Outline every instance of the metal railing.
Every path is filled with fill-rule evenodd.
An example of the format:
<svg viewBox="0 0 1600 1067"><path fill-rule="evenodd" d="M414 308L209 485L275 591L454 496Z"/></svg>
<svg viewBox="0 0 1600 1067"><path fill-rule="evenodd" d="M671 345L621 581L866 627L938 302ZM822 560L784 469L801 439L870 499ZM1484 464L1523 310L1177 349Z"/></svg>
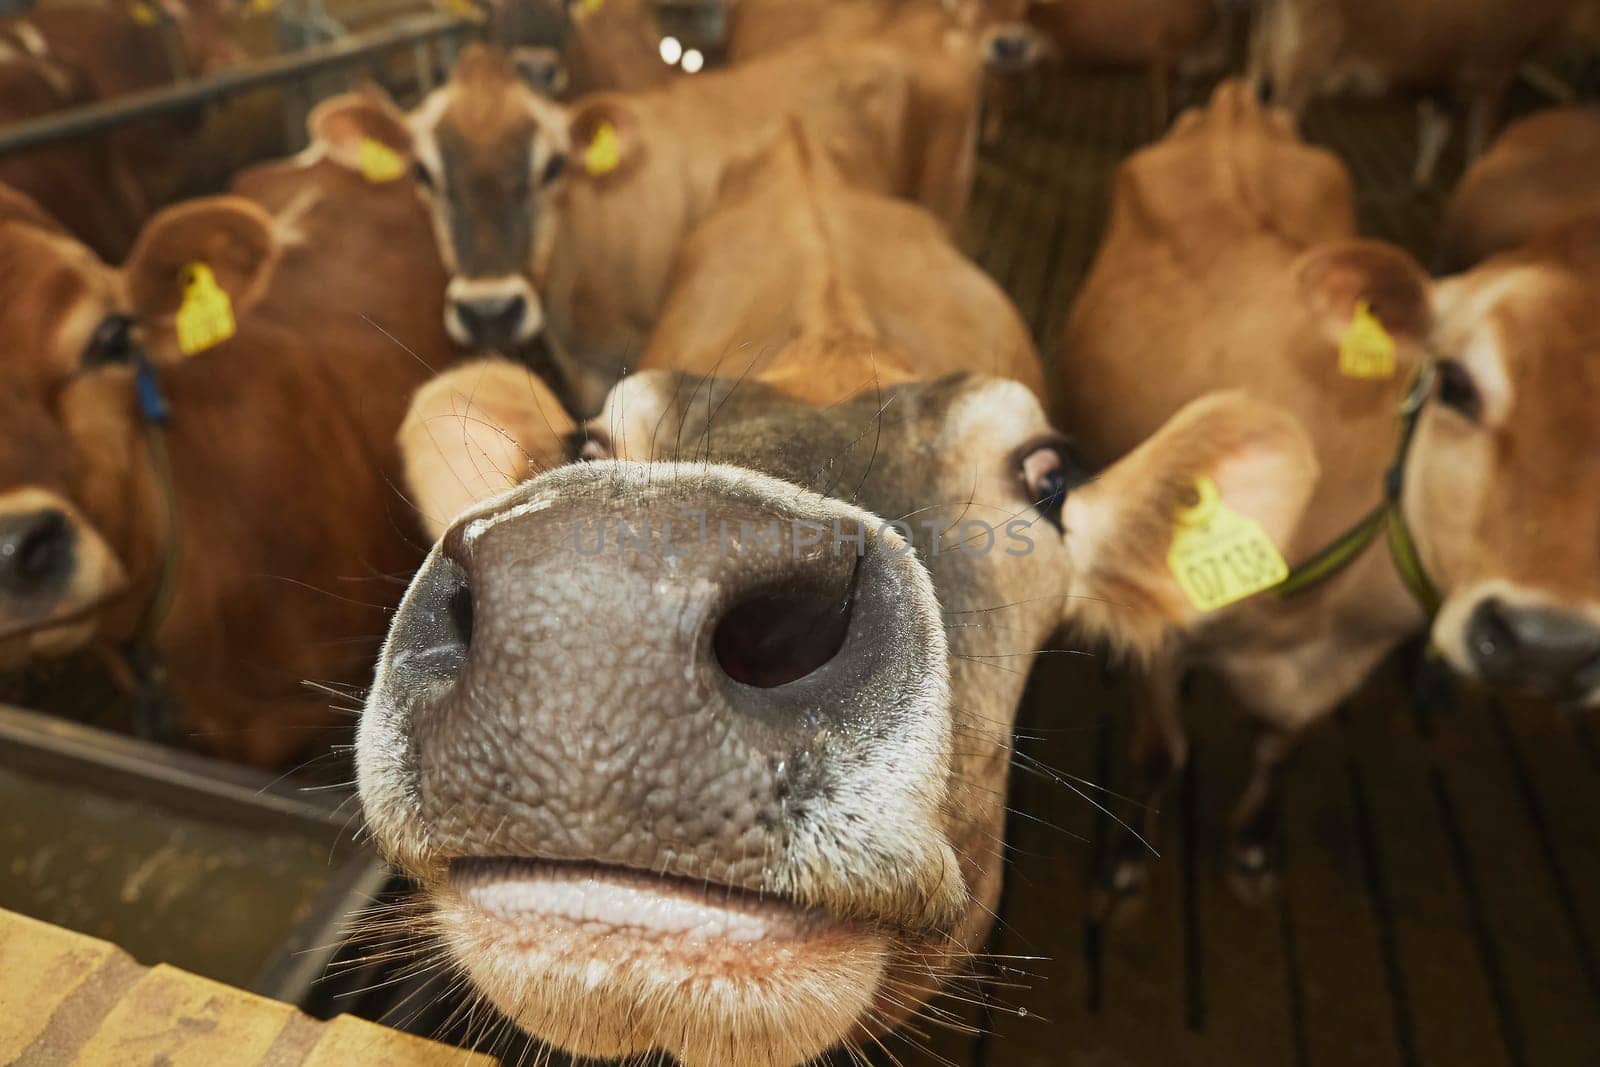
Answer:
<svg viewBox="0 0 1600 1067"><path fill-rule="evenodd" d="M115 127L192 108L250 90L303 80L322 72L360 64L389 51L477 33L481 28L477 22L451 14L429 13L405 17L388 26L299 51L246 64L212 75L43 116L0 129L0 155L96 134Z"/></svg>

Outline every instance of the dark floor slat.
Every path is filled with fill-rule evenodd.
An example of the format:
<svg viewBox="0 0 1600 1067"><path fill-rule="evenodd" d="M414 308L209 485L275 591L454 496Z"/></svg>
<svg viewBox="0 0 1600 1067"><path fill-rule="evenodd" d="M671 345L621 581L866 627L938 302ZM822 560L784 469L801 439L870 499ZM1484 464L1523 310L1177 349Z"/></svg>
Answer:
<svg viewBox="0 0 1600 1067"><path fill-rule="evenodd" d="M1085 923L1089 907L1089 882L1097 811L1072 788L1097 796L1086 783L1098 782L1098 742L1109 698L1097 680L1098 663L1076 657L1041 656L1018 723L1018 766L1012 770L1011 806L1036 818L1013 815L1008 828L1009 863L1002 910L1004 924L994 939L994 950L999 956L1044 958L1014 961L1012 965L1028 974L1017 979L1029 988L997 990L995 996L1013 1010L992 1013L993 1034L985 1041L984 1067L1054 1067L1062 1062L1064 1050L1099 1046L1100 1021L1089 1012L1091 974L1085 959ZM1112 1058L1092 1061L1118 1067L1128 1062Z"/></svg>
<svg viewBox="0 0 1600 1067"><path fill-rule="evenodd" d="M1247 780L1251 762L1252 727L1220 686L1206 686L1186 716L1193 741L1192 762L1197 781L1197 877L1194 882L1200 926L1201 1029L1209 1052L1221 1063L1289 1065L1293 1062L1295 1039L1290 973L1274 898L1247 903L1230 885L1231 864L1227 853L1231 814Z"/></svg>
<svg viewBox="0 0 1600 1067"><path fill-rule="evenodd" d="M1285 796L1283 885L1295 955L1300 967L1304 1051L1310 1067L1344 1067L1353 1063L1377 1067L1402 1067L1380 929L1362 851L1360 819L1351 797L1348 747L1333 723L1323 723L1305 739L1293 763Z"/></svg>
<svg viewBox="0 0 1600 1067"><path fill-rule="evenodd" d="M1600 823L1595 820L1596 781L1582 747L1581 726L1573 714L1529 701L1503 701L1494 709L1495 723L1507 764L1512 771L1553 882L1596 1012L1600 1013L1600 885Z"/></svg>
<svg viewBox="0 0 1600 1067"><path fill-rule="evenodd" d="M1149 864L1149 883L1141 897L1112 901L1100 890L1097 914L1102 915L1102 1007L1104 1040L1139 1064L1195 1061L1201 1050L1200 1037L1191 1029L1186 930L1186 880L1183 859L1185 845L1180 786L1164 800L1160 834L1151 843L1161 854ZM1131 706L1121 710L1110 734L1112 742L1113 787L1125 793L1128 785L1127 756L1134 712ZM1111 808L1132 824L1139 813L1131 804L1118 799Z"/></svg>
<svg viewBox="0 0 1600 1067"><path fill-rule="evenodd" d="M1503 966L1523 1062L1540 1067L1594 1063L1600 1046L1600 1011L1596 1011L1577 944L1559 905L1559 889L1539 849L1538 828L1529 816L1486 701L1468 696L1434 726L1431 739L1440 764L1442 789L1459 825L1461 846L1482 897L1486 925Z"/></svg>
<svg viewBox="0 0 1600 1067"><path fill-rule="evenodd" d="M1508 1067L1511 1062L1494 990L1484 956L1474 936L1470 903L1452 871L1451 849L1428 782L1433 761L1406 711L1407 695L1391 675L1387 675L1349 712L1346 731L1359 757L1358 774L1370 805L1394 925L1400 969L1409 1003L1413 1045L1419 1062L1430 1067Z"/></svg>

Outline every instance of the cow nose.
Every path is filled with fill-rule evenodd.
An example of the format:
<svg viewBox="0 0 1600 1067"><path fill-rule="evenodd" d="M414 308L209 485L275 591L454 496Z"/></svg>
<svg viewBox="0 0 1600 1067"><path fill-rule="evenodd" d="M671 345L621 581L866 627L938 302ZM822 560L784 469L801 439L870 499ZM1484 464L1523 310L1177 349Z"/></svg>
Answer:
<svg viewBox="0 0 1600 1067"><path fill-rule="evenodd" d="M75 538L72 523L65 513L53 508L20 515L0 517L0 593L10 596L36 597L53 591L65 582L72 570Z"/></svg>
<svg viewBox="0 0 1600 1067"><path fill-rule="evenodd" d="M1484 681L1550 694L1566 693L1593 673L1600 662L1600 625L1582 616L1541 607L1518 607L1493 596L1480 603L1469 618L1466 639L1473 662Z"/></svg>
<svg viewBox="0 0 1600 1067"><path fill-rule="evenodd" d="M463 331L474 344L488 346L514 343L519 341L528 306L526 299L520 294L505 294L458 300L454 303L454 309Z"/></svg>
<svg viewBox="0 0 1600 1067"><path fill-rule="evenodd" d="M867 514L750 472L603 461L568 465L543 474L484 513L464 515L437 546L396 613L370 700L372 731L391 721L405 734L394 743L416 754L433 841L456 854L511 854L609 863L688 876L714 869L736 884L765 885L766 863L857 740L920 730L941 711L948 663L938 605L928 573L904 539Z"/></svg>

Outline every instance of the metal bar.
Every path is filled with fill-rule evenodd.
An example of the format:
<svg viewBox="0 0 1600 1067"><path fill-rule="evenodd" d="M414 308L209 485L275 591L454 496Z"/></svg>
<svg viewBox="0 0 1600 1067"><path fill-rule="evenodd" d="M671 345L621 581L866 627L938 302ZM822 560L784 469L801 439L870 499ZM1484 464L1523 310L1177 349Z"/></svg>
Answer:
<svg viewBox="0 0 1600 1067"><path fill-rule="evenodd" d="M235 68L204 79L128 95L105 102L44 116L0 129L0 155L93 134L120 125L186 109L252 89L293 81L333 68L356 64L374 55L413 44L477 31L477 23L452 15L429 13L401 19L390 27Z"/></svg>

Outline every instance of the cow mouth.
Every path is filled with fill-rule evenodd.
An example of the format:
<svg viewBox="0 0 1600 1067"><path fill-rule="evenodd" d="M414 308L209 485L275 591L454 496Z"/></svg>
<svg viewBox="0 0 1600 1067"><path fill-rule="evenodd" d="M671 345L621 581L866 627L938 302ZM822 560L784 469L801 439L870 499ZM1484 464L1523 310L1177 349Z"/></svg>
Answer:
<svg viewBox="0 0 1600 1067"><path fill-rule="evenodd" d="M635 869L601 864L575 863L508 857L461 858L450 862L448 878L452 890L468 908L489 921L537 936L563 930L592 937L617 938L668 947L763 945L804 940L845 926L819 910L806 908L781 897L712 882L659 875Z"/></svg>
<svg viewBox="0 0 1600 1067"><path fill-rule="evenodd" d="M772 895L619 867L520 859L455 859L435 900L443 943L480 992L527 1033L580 1056L610 1059L664 1050L686 1067L769 1067L807 1062L846 1038L873 1014L894 941L884 933Z"/></svg>

